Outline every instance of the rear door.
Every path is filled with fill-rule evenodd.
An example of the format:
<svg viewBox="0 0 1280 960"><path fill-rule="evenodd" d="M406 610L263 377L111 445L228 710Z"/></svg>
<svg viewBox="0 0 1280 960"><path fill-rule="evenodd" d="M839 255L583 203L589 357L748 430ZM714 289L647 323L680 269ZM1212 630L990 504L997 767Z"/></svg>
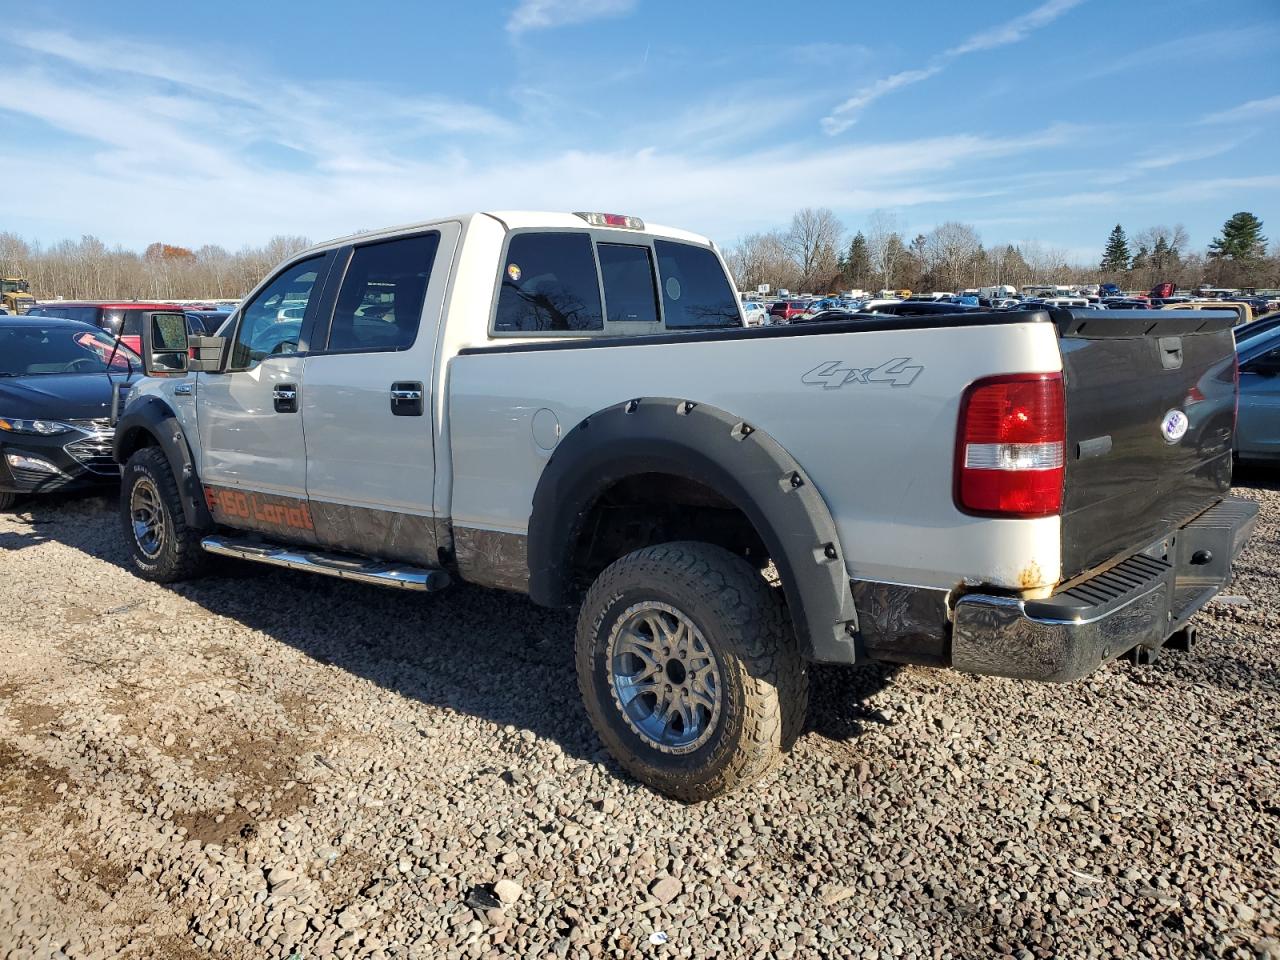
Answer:
<svg viewBox="0 0 1280 960"><path fill-rule="evenodd" d="M335 296L317 324L316 344L305 360L302 418L306 435L306 491L319 542L373 556L434 566L438 564L434 491L435 469L431 388L438 330L453 256L461 229L457 223L448 223L414 234L347 247L334 271Z"/></svg>
<svg viewBox="0 0 1280 960"><path fill-rule="evenodd" d="M1213 504L1229 490L1235 401L1235 354L1230 315L1199 311L1106 312L1100 311L1055 311L1055 317L1072 317L1059 323L1067 406L1067 454L1063 509L1062 573L1065 579L1119 556L1143 548Z"/></svg>
<svg viewBox="0 0 1280 960"><path fill-rule="evenodd" d="M200 473L214 518L227 524L309 542L314 540L313 526L306 509L306 456L301 412L303 353L333 255L327 252L297 261L278 272L238 313L232 330L229 359L225 371L197 373L195 382L201 454Z"/></svg>

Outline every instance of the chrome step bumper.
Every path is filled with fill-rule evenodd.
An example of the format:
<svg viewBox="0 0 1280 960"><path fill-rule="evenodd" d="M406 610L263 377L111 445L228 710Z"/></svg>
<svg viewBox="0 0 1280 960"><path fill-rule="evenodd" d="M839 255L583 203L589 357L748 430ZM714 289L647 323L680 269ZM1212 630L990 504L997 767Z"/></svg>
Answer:
<svg viewBox="0 0 1280 960"><path fill-rule="evenodd" d="M202 548L211 553L290 569L306 571L364 583L420 592L430 592L442 589L449 584L450 578L444 570L419 568L396 563L373 561L253 540L213 535L201 539Z"/></svg>
<svg viewBox="0 0 1280 960"><path fill-rule="evenodd" d="M953 668L972 673L1051 681L1076 680L1092 672L1104 661L1141 647L1154 652L1231 580L1231 563L1243 548L1256 523L1258 503L1230 496L1144 551L1091 578L1039 601L987 594L969 594L958 599L954 611L951 658Z"/></svg>

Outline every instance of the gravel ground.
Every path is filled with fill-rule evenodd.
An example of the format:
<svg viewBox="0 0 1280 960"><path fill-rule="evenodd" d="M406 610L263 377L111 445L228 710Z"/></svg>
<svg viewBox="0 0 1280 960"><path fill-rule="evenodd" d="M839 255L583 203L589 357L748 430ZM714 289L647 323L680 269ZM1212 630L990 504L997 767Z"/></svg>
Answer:
<svg viewBox="0 0 1280 960"><path fill-rule="evenodd" d="M1112 664L1077 685L1045 686L913 668L818 669L808 730L780 773L753 791L699 807L675 804L629 781L601 750L579 707L571 657L572 617L535 608L521 597L461 587L430 598L230 563L212 578L171 590L128 574L112 499L88 497L40 501L0 518L0 950L4 957L761 957L1212 956L1280 958L1280 595L1280 483L1264 473L1242 488L1265 512L1230 594L1198 617L1203 642L1193 655L1168 653L1151 668Z"/></svg>

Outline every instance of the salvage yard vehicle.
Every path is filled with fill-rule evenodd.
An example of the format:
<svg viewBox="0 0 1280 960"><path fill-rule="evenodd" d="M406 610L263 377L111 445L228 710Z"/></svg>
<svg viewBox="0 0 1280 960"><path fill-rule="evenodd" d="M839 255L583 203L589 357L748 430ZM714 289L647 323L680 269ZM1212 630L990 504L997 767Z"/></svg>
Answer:
<svg viewBox="0 0 1280 960"><path fill-rule="evenodd" d="M110 416L114 391L142 371L141 358L91 324L61 319L0 317L0 509L11 507L20 495L73 490L118 482L119 470L113 456Z"/></svg>
<svg viewBox="0 0 1280 960"><path fill-rule="evenodd" d="M452 578L522 592L546 607L579 606L575 666L588 717L609 750L638 780L684 800L705 800L755 780L772 768L804 724L809 663L910 662L1024 679L1071 681L1124 653L1147 660L1166 644L1190 646L1189 618L1221 588L1255 521L1256 504L1228 497L1237 388L1230 315L1209 312L983 311L746 328L723 258L706 238L616 214L475 213L326 242L287 260L244 301L217 337L184 338L173 323L143 328L147 378L133 387L116 432L115 457L124 467L119 514L137 574L162 583L196 576L211 553L421 592L443 589ZM302 305L301 322L278 319L284 302Z"/></svg>

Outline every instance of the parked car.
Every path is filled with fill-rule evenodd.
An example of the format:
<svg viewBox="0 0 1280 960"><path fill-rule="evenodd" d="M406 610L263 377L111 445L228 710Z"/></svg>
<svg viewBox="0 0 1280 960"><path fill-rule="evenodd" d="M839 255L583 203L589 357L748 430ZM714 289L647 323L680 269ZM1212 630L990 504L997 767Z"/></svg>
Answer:
<svg viewBox="0 0 1280 960"><path fill-rule="evenodd" d="M210 335L214 334L231 313L227 310L188 310L183 311L188 321L188 332L192 335Z"/></svg>
<svg viewBox="0 0 1280 960"><path fill-rule="evenodd" d="M769 322L769 313L766 305L759 301L744 301L742 305L745 326L762 326Z"/></svg>
<svg viewBox="0 0 1280 960"><path fill-rule="evenodd" d="M865 312L903 316L916 315L914 316L954 314L978 312L980 308L974 305L968 305L948 302L925 300L912 299L871 308Z"/></svg>
<svg viewBox="0 0 1280 960"><path fill-rule="evenodd" d="M50 301L37 304L28 311L28 316L58 317L90 323L121 339L124 344L136 353L140 348L140 332L144 323L157 313L172 313L185 314L185 308L178 305L156 302L66 301Z"/></svg>
<svg viewBox="0 0 1280 960"><path fill-rule="evenodd" d="M605 746L640 781L685 800L704 800L756 781L778 761L804 725L809 663L915 662L1024 679L1069 681L1130 650L1149 657L1169 640L1189 646L1188 620L1225 582L1256 521L1257 503L1229 497L1236 358L1228 315L1155 313L1139 332L1121 318L1046 309L998 314L936 304L931 314L747 329L723 260L710 240L621 215L506 212L455 217L339 239L301 252L270 273L233 316L228 337L188 341L157 324L142 328L148 377L134 386L116 432L115 457L124 466L120 520L131 570L164 583L195 577L210 554L411 590L443 590L453 578L525 593L545 607L578 607L575 668L587 715ZM610 318L657 292L657 319L645 329ZM301 328L282 339L276 319L283 301L304 305ZM244 602L267 601L270 584L248 578ZM1166 367L1168 337L1182 340L1181 364Z"/></svg>
<svg viewBox="0 0 1280 960"><path fill-rule="evenodd" d="M1238 349L1250 340L1270 330L1280 327L1280 312L1266 315L1250 322L1236 326L1233 330Z"/></svg>
<svg viewBox="0 0 1280 960"><path fill-rule="evenodd" d="M799 300L784 300L773 303L769 309L769 313L773 323L787 323L793 318L805 312L808 308L808 302Z"/></svg>
<svg viewBox="0 0 1280 960"><path fill-rule="evenodd" d="M117 481L120 472L112 454L113 430L109 422L113 392L142 374L141 357L94 325L62 319L24 316L0 318L0 509L12 506L18 495L78 488Z"/></svg>
<svg viewBox="0 0 1280 960"><path fill-rule="evenodd" d="M1274 327L1238 345L1239 359L1239 404L1235 447L1236 455L1243 460L1280 461L1280 329Z"/></svg>

